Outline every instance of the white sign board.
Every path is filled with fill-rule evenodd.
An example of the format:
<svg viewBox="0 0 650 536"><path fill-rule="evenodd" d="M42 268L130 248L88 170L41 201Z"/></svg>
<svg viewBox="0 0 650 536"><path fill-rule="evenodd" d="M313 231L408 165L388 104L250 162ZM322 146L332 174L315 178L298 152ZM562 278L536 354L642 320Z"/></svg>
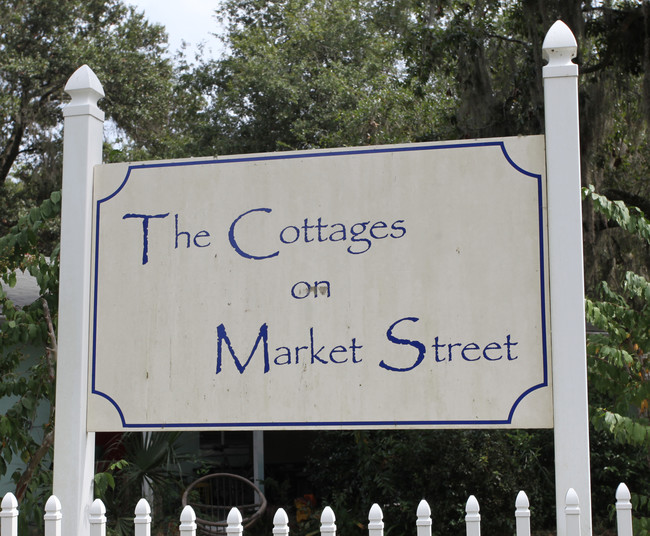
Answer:
<svg viewBox="0 0 650 536"><path fill-rule="evenodd" d="M545 257L545 164L543 136L222 157L212 159L98 166L95 170L92 323L88 427L90 431L136 429L216 429L446 427L551 427L553 423Z"/></svg>

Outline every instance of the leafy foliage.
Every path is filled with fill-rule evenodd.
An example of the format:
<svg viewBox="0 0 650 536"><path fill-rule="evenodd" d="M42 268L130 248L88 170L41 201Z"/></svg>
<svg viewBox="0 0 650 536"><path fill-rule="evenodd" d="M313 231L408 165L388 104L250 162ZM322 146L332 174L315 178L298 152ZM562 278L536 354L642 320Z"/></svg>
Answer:
<svg viewBox="0 0 650 536"><path fill-rule="evenodd" d="M154 150L168 113L171 91L171 64L163 55L166 48L163 27L146 22L142 15L118 0L68 1L63 4L46 0L1 0L0 5L0 48L2 55L0 62L0 184L12 181L21 183L21 187L13 190L13 199L33 206L48 198L51 192L61 188L61 137L62 105L65 100L63 89L66 82L75 70L83 64L89 64L100 78L107 96L101 105L120 133L134 145ZM15 208L9 205L0 215L0 231L4 232L17 221Z"/></svg>
<svg viewBox="0 0 650 536"><path fill-rule="evenodd" d="M176 524L183 484L181 463L188 457L179 454L177 445L181 432L169 432L151 433L131 432L116 437L107 449L106 456L109 460L120 458L115 461L100 461L100 465L107 465L106 470L95 474L95 493L106 504L109 521L109 528L117 534L130 534L133 526L133 509L140 498L150 492L153 497L153 519L158 527L163 526L168 520L165 515L174 514Z"/></svg>
<svg viewBox="0 0 650 536"><path fill-rule="evenodd" d="M646 454L645 462L647 467L647 453L650 446L650 362L650 282L642 276L628 270L620 286L620 291L616 291L606 282L602 282L596 292L597 299L586 299L586 318L599 330L589 336L588 345L591 415L592 422L596 429L608 432L617 442L635 447ZM583 189L584 196L590 199L598 212L642 242L650 243L650 223L638 209L626 206L621 200L613 202L595 192L593 187ZM637 508L641 510L642 517L650 514L650 490L645 483L640 483L634 498Z"/></svg>
<svg viewBox="0 0 650 536"><path fill-rule="evenodd" d="M414 431L326 432L314 447L308 472L323 504L331 505L337 516L337 529L343 535L363 535L368 519L368 510L375 501L383 508L387 531L398 534L409 534L412 530L415 512L421 499L425 498L431 505L434 534L465 534L465 504L470 494L477 496L482 510L492 512L482 520L482 531L503 534L514 531L512 511L517 493L525 488L530 500L537 527L551 528L554 524L553 505L552 441L550 431L533 434L521 431ZM339 512L345 516L338 520Z"/></svg>
<svg viewBox="0 0 650 536"><path fill-rule="evenodd" d="M590 185L583 189L583 197L592 201L594 208L608 220L612 222L630 234L637 236L650 244L650 223L642 210L636 207L627 205L624 201L620 200L611 201L606 196L596 193L594 185Z"/></svg>
<svg viewBox="0 0 650 536"><path fill-rule="evenodd" d="M0 476L5 474L12 459L19 458L27 467L23 470L18 470L11 475L16 485L16 494L19 499L27 498L20 513L25 518L35 514L28 506L42 499L42 495L51 493L51 475L48 469L51 462L51 448L53 443L54 387L56 360L56 318L49 311L55 311L58 300L58 253L56 249L46 256L39 247L39 233L50 222L57 219L60 212L61 192L54 192L48 199L19 218L18 222L0 241L0 272L4 284L0 294L0 304L4 318L0 335L0 398L8 399L10 407L0 418L0 434L3 438L0 453ZM15 305L7 295L6 289L15 286L18 272L27 272L36 279L41 298L22 307Z"/></svg>
<svg viewBox="0 0 650 536"><path fill-rule="evenodd" d="M430 138L434 118L440 114L446 103L443 80L436 95L415 95L413 85L406 79L405 64L392 16L402 21L408 14L391 8L389 17L382 6L370 0L284 0L275 3L244 0L230 0L223 3L218 12L227 29L228 56L197 67L201 91L210 97L200 134L205 136L203 143L219 153L251 152L382 143Z"/></svg>

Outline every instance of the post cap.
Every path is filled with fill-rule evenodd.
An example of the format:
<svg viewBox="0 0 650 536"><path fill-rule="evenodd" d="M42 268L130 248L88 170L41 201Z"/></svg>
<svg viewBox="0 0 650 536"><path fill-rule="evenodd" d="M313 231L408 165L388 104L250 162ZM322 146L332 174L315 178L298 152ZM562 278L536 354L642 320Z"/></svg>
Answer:
<svg viewBox="0 0 650 536"><path fill-rule="evenodd" d="M542 46L543 55L544 59L548 61L548 66L565 65L572 64L571 59L575 57L577 53L577 42L574 35L566 24L562 21L558 19L552 26L547 33Z"/></svg>
<svg viewBox="0 0 650 536"><path fill-rule="evenodd" d="M74 115L92 115L103 121L104 119L104 114L97 106L97 101L101 98L105 96L102 86L98 78L88 65L83 65L75 71L66 84L64 91L70 95L71 99L69 103L64 107L63 112L66 117Z"/></svg>

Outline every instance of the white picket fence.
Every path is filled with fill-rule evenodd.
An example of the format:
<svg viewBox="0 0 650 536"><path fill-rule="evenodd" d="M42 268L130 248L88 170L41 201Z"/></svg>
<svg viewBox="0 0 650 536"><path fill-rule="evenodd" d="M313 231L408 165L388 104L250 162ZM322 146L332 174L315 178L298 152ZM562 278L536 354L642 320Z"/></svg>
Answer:
<svg viewBox="0 0 650 536"><path fill-rule="evenodd" d="M631 495L626 485L621 482L616 491L617 536L632 536L632 514ZM1 502L0 519L0 536L18 536L18 503L13 493L7 493ZM45 505L44 524L44 536L61 536L61 525L62 515L60 501L53 494ZM580 511L578 495L571 488L566 495L565 508L566 536L580 536ZM525 493L520 491L515 502L516 536L531 536L529 501ZM150 506L145 499L140 499L135 508L134 529L135 536L150 536L152 519ZM90 531L88 536L106 536L106 509L101 500L97 499L92 503L89 513ZM479 503L472 494L466 504L466 536L481 536L480 523ZM416 512L416 524L417 536L431 536L432 528L431 510L426 500L421 500ZM368 536L383 536L384 530L383 514L379 504L373 504L369 511L368 522ZM188 505L181 511L179 530L181 536L196 536L197 526L194 510ZM321 512L320 536L336 536L336 519L333 510L328 506ZM289 519L284 509L281 508L274 514L272 536L289 536ZM242 517L237 508L233 508L228 515L226 532L227 536L239 536L243 535Z"/></svg>

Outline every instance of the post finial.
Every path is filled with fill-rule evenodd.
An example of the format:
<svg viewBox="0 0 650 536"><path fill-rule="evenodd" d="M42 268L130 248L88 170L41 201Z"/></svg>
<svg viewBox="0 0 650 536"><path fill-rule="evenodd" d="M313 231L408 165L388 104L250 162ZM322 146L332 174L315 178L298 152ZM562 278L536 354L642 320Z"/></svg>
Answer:
<svg viewBox="0 0 650 536"><path fill-rule="evenodd" d="M97 101L101 98L105 96L102 86L98 78L88 65L83 65L75 71L66 84L64 90L71 96L71 100L63 109L64 116L79 115L92 115L103 121L104 119L104 114L97 106Z"/></svg>
<svg viewBox="0 0 650 536"><path fill-rule="evenodd" d="M544 77L549 76L549 73L558 68L562 71L568 67L577 74L577 66L570 61L577 56L577 42L574 35L566 24L562 21L558 19L552 26L547 33L542 46L543 58L549 62L544 68Z"/></svg>

